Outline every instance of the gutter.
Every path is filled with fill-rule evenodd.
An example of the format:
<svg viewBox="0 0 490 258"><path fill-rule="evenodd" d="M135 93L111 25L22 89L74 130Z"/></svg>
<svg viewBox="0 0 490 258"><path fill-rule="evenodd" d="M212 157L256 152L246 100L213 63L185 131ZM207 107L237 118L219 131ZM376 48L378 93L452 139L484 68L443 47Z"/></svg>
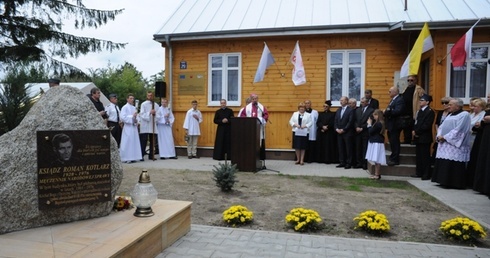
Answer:
<svg viewBox="0 0 490 258"><path fill-rule="evenodd" d="M167 81L167 75L168 75L169 95L168 100L169 104L168 104L170 109L172 109L173 89L173 53L172 46L170 42L170 37L169 35L165 35L165 44L166 44L165 48L168 48L169 58L169 69L168 67L169 72L165 71L165 76Z"/></svg>
<svg viewBox="0 0 490 258"><path fill-rule="evenodd" d="M273 28L250 29L240 30L215 31L199 32L193 32L170 34L154 34L154 40L160 42L166 42L166 37L171 34L172 38L172 41L189 41L193 40L216 39L245 38L265 37L284 36L320 35L332 34L361 33L386 32L391 31L391 26L395 23L377 23L375 24L358 24L354 26L342 24L330 26L315 26L295 27Z"/></svg>

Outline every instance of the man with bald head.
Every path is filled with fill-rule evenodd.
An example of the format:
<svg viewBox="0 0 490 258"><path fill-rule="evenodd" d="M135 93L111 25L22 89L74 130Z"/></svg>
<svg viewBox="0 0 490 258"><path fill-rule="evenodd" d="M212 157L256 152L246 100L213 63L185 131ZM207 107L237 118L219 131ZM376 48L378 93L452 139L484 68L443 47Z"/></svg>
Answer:
<svg viewBox="0 0 490 258"><path fill-rule="evenodd" d="M334 125L337 133L337 137L339 153L339 158L340 164L335 167L339 168L344 167L344 169L349 169L352 167L353 147L353 138L354 132L353 128L354 124L354 110L348 106L348 99L345 95L340 98L340 103L341 105L336 112Z"/></svg>
<svg viewBox="0 0 490 258"><path fill-rule="evenodd" d="M399 93L399 89L396 87L391 87L389 90L389 95L391 100L387 108L385 109L384 114L386 121L386 127L388 134L389 141L391 150L391 154L388 162L386 163L390 166L399 165L400 145L400 134L402 130L400 121L401 117L404 113L405 109L405 105L403 97Z"/></svg>
<svg viewBox="0 0 490 258"><path fill-rule="evenodd" d="M247 104L243 111L240 115L242 117L255 117L259 120L261 125L260 128L260 159L264 161L266 157L265 146L265 127L267 122L269 118L269 114L266 107L259 102L259 96L253 92L250 96L251 103ZM262 168L265 169L265 164Z"/></svg>
<svg viewBox="0 0 490 258"><path fill-rule="evenodd" d="M449 101L449 114L438 129L436 137L438 144L433 176L431 181L438 183L447 188L465 189L467 180L466 165L470 158L471 142L470 144L471 132L471 119L469 113L463 110L464 102L460 99L453 99Z"/></svg>

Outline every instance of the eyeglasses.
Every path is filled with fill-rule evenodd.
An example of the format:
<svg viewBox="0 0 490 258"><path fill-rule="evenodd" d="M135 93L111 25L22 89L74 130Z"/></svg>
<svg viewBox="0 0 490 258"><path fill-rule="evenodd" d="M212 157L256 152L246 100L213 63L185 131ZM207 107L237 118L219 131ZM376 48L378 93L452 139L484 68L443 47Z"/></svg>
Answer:
<svg viewBox="0 0 490 258"><path fill-rule="evenodd" d="M447 101L442 101L441 103L442 105L446 105L450 103Z"/></svg>
<svg viewBox="0 0 490 258"><path fill-rule="evenodd" d="M415 80L409 79L411 80L407 80L407 82L413 82Z"/></svg>

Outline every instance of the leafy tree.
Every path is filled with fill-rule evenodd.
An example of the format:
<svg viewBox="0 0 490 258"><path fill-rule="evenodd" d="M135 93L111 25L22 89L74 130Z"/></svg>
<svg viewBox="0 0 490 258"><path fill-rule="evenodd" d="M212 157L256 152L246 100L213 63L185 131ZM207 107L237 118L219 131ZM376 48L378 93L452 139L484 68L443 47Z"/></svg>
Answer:
<svg viewBox="0 0 490 258"><path fill-rule="evenodd" d="M0 92L0 135L13 129L20 123L32 106L33 100L36 96L32 96L31 85L26 84L30 82L43 81L47 76L45 71L41 68L32 66L28 67L23 64L19 64L9 70L2 82L2 86Z"/></svg>
<svg viewBox="0 0 490 258"><path fill-rule="evenodd" d="M20 61L35 62L41 62L51 71L60 77L67 74L70 76L84 73L79 69L59 60L67 57L76 58L91 52L98 52L104 50L112 51L124 48L125 44L94 38L76 36L62 32L64 21L72 18L75 29L98 28L113 19L124 10L98 10L86 8L80 0L2 0L0 4L0 26L0 63L11 66Z"/></svg>
<svg viewBox="0 0 490 258"><path fill-rule="evenodd" d="M106 95L113 93L118 94L118 105L121 106L125 104L127 94L132 93L134 94L136 99L142 100L146 100L146 92L149 87L148 82L143 77L142 73L137 70L135 66L127 62L125 64L115 68L109 64L107 68L91 69L89 71L92 82Z"/></svg>

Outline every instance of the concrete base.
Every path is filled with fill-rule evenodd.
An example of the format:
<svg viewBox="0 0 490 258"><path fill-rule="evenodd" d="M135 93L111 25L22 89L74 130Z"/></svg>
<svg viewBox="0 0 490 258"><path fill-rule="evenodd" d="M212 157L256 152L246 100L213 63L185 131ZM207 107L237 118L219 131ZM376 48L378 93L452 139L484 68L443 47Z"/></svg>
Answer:
<svg viewBox="0 0 490 258"><path fill-rule="evenodd" d="M155 257L181 237L190 231L191 217L191 202L166 200L159 200L151 207L156 215L146 218L141 218L133 216L135 209L112 213L108 216L99 218L37 228L0 235L0 257Z"/></svg>
<svg viewBox="0 0 490 258"><path fill-rule="evenodd" d="M289 160L294 161L295 159L295 154L294 149L266 149L266 159L275 160ZM213 147L198 147L197 150L197 155L200 157L212 157L213 155ZM185 146L176 146L176 155L179 156L187 156L187 147Z"/></svg>

